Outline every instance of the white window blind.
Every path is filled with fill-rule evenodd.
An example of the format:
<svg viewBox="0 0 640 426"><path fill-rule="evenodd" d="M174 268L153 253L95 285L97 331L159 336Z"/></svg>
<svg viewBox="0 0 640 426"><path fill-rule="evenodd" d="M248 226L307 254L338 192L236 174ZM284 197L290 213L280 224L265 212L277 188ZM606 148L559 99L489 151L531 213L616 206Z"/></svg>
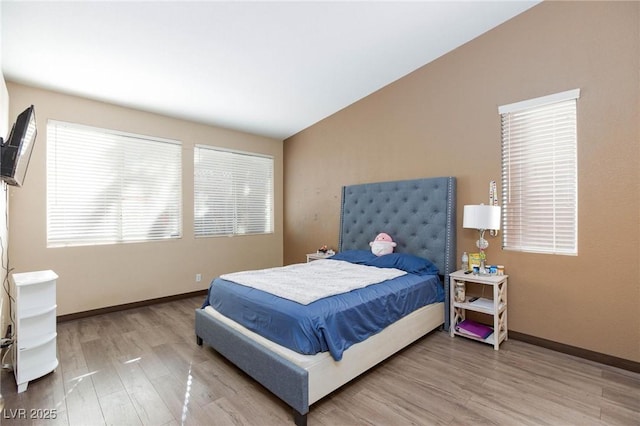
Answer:
<svg viewBox="0 0 640 426"><path fill-rule="evenodd" d="M47 126L47 242L49 247L116 243L181 238L181 146L180 142L49 120Z"/></svg>
<svg viewBox="0 0 640 426"><path fill-rule="evenodd" d="M195 236L199 237L210 236L273 233L273 158L268 156L232 151L228 151L197 144L194 150L194 215Z"/></svg>
<svg viewBox="0 0 640 426"><path fill-rule="evenodd" d="M500 107L502 135L502 226L503 248L507 250L570 255L577 255L578 204L577 197L577 142L576 105L580 89L570 91Z"/></svg>

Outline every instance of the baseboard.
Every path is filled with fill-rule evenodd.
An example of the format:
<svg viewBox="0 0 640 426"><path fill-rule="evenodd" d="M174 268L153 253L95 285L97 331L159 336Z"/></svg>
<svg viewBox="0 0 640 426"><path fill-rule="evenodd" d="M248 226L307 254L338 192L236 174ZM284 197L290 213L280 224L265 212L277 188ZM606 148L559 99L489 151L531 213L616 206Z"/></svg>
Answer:
<svg viewBox="0 0 640 426"><path fill-rule="evenodd" d="M201 290L197 291L168 296L141 301L112 306L80 312L57 316L57 323L68 321L114 312L162 303L198 296L205 296L208 290Z"/></svg>
<svg viewBox="0 0 640 426"><path fill-rule="evenodd" d="M640 373L640 362L637 362L581 348L568 345L545 339L509 330L509 339L514 339L570 355L633 372Z"/></svg>

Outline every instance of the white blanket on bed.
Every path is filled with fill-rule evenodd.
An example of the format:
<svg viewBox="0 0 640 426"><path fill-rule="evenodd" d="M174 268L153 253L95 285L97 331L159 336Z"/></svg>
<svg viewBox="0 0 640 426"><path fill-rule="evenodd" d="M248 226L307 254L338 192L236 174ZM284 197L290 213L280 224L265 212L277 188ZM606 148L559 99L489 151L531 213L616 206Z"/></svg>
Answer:
<svg viewBox="0 0 640 426"><path fill-rule="evenodd" d="M222 275L220 278L246 286L254 288L306 305L322 298L347 292L401 276L407 273L399 269L387 268L381 268L354 264L344 261L320 259L311 262L261 270L245 271Z"/></svg>

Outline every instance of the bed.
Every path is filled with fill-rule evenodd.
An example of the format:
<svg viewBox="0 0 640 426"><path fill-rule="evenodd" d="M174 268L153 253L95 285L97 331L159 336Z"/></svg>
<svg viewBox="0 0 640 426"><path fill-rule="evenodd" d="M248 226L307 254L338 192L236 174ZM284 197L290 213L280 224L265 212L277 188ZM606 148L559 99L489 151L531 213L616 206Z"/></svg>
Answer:
<svg viewBox="0 0 640 426"><path fill-rule="evenodd" d="M339 253L355 250L368 250L370 240L381 231L392 235L397 245L394 252L410 254L428 259L436 265L440 273L439 281L444 293L444 301L427 305L412 312L363 341L352 345L342 353L339 362L327 352L310 355L303 355L273 342L247 329L209 306L195 311L195 330L198 345L206 343L293 408L295 424L306 425L309 406L408 345L439 327L449 328L449 273L455 270L456 181L454 177L432 178L344 186L342 191L339 244Z"/></svg>

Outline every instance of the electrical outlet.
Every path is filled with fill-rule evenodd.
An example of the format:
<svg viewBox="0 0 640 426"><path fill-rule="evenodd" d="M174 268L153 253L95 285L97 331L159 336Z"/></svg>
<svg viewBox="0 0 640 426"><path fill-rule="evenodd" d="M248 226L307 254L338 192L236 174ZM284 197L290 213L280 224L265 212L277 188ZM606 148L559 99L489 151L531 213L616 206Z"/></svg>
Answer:
<svg viewBox="0 0 640 426"><path fill-rule="evenodd" d="M197 275L196 273L195 281L197 282L201 282L202 278L202 276L199 272Z"/></svg>

